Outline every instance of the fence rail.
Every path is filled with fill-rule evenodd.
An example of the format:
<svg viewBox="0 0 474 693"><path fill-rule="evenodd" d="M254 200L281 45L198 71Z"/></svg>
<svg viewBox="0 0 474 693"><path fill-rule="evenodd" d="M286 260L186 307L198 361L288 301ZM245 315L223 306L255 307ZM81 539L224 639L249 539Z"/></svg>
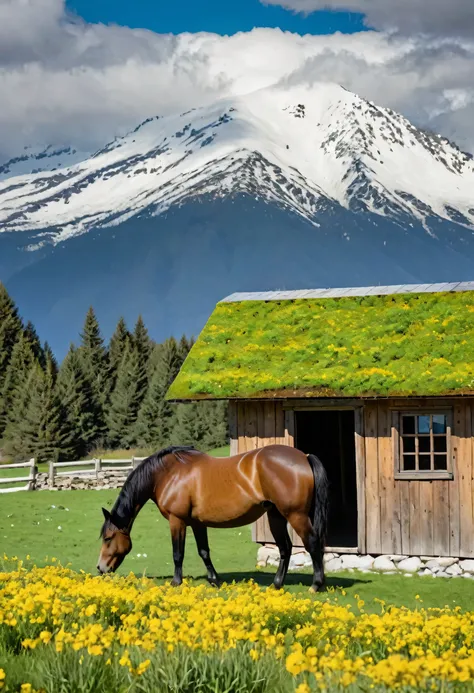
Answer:
<svg viewBox="0 0 474 693"><path fill-rule="evenodd" d="M76 477L94 479L98 479L101 472L108 476L127 476L145 458L132 457L131 459L95 459L83 461L61 462L49 462L49 485L54 488L55 478ZM59 469L64 469L68 467L68 471L56 471Z"/></svg>
<svg viewBox="0 0 474 693"><path fill-rule="evenodd" d="M36 483L36 478L38 471L35 459L33 458L27 462L3 465L0 466L0 470L13 469L29 469L29 473L28 476L11 477L0 477L0 494L11 493L22 491L31 491L35 489ZM2 485L10 485L27 481L26 485L19 487L1 488Z"/></svg>

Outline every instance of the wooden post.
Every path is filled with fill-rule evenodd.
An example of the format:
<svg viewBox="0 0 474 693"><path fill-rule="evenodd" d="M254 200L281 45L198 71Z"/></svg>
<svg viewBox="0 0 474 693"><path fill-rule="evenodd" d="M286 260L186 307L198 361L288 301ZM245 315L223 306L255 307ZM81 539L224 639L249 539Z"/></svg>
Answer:
<svg viewBox="0 0 474 693"><path fill-rule="evenodd" d="M36 482L36 476L37 470L35 458L31 458L30 461L30 468L29 475L28 490L31 491L35 490Z"/></svg>
<svg viewBox="0 0 474 693"><path fill-rule="evenodd" d="M99 473L101 470L101 460L99 459L95 459L94 457L94 462L95 476L97 481L98 479Z"/></svg>
<svg viewBox="0 0 474 693"><path fill-rule="evenodd" d="M54 481L55 477L54 468L54 462L55 461L51 460L49 462L49 483L51 487L54 487Z"/></svg>

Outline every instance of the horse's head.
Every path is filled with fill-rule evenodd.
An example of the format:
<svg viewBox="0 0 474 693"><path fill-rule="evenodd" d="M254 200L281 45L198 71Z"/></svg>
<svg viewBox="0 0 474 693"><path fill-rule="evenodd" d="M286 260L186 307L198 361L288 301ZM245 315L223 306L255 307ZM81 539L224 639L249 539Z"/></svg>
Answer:
<svg viewBox="0 0 474 693"><path fill-rule="evenodd" d="M121 523L110 514L106 509L102 508L105 520L101 531L102 545L99 557L97 568L101 574L103 574L116 571L132 548L132 544L129 529L120 527Z"/></svg>

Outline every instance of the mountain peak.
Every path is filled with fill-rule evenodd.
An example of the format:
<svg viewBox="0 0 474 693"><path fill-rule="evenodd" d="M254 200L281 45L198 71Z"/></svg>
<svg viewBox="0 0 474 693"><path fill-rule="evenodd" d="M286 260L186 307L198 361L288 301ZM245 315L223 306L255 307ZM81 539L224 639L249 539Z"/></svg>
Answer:
<svg viewBox="0 0 474 693"><path fill-rule="evenodd" d="M309 87L272 87L174 116L147 118L126 136L116 139L91 157L76 161L74 151L70 165L11 178L0 183L0 221L5 230L20 231L50 228L52 242L64 240L98 226L114 225L135 215L155 215L187 200L207 195L221 197L243 192L289 210L318 226L318 211L331 201L344 207L396 218L407 213L431 229L433 219L447 219L470 227L474 226L472 191L474 187L474 160L444 138L419 130L401 115L367 101L335 83L317 83ZM53 161L65 158L63 151L50 156Z"/></svg>

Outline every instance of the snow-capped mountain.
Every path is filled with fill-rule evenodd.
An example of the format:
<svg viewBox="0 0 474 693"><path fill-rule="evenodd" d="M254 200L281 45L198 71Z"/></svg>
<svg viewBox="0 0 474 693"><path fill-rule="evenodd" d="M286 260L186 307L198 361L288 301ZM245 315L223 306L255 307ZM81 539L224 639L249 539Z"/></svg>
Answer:
<svg viewBox="0 0 474 693"><path fill-rule="evenodd" d="M199 330L216 300L236 290L242 290L471 279L474 275L474 159L443 137L420 131L400 115L368 102L337 85L324 83L308 88L270 88L173 117L151 118L88 158L77 161L78 152L52 153L49 164L39 173L9 177L0 183L0 279L5 279L17 299L32 308L27 316L56 333L60 324L77 326L88 303L96 303L113 323L121 312L134 317L140 310L164 337L171 332ZM36 301L38 282L42 284L41 305Z"/></svg>
<svg viewBox="0 0 474 693"><path fill-rule="evenodd" d="M21 154L1 163L0 161L0 181L15 176L53 171L82 161L90 156L92 152L87 152L81 151L73 147L53 147L49 145L45 147L39 147L25 146Z"/></svg>
<svg viewBox="0 0 474 693"><path fill-rule="evenodd" d="M62 168L0 184L0 222L11 230L55 228L54 241L63 240L98 225L115 224L145 211L158 214L178 203L207 194L223 197L238 191L248 193L284 207L317 224L318 209L329 199L349 209L353 205L381 215L407 213L424 222L432 215L474 226L474 160L444 139L420 132L401 116L387 109L379 108L337 85L322 84L311 89L266 89L243 97L172 117L148 119L125 137L117 140L87 160ZM55 153L55 161L66 154Z"/></svg>

